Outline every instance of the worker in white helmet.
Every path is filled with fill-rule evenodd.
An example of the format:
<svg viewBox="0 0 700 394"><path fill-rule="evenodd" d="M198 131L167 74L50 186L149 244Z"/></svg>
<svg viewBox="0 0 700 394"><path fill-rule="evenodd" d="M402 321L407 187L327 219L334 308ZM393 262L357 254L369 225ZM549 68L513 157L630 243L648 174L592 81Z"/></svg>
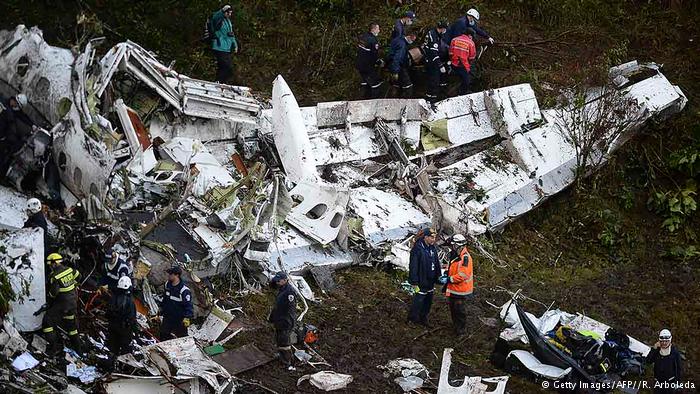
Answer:
<svg viewBox="0 0 700 394"><path fill-rule="evenodd" d="M646 363L650 364L654 363L654 376L656 381L654 387L654 393L675 393L680 392L682 373L681 357L675 346L671 345L672 336L670 330L664 329L659 332L658 340L648 354L646 358Z"/></svg>
<svg viewBox="0 0 700 394"><path fill-rule="evenodd" d="M451 24L443 37L443 39L448 47L451 42L451 40L457 37L469 28L475 31L475 36L479 36L489 41L490 44L494 44L495 41L489 33L479 27L478 23L480 19L480 13L474 8L472 8L467 11L465 15L461 17Z"/></svg>
<svg viewBox="0 0 700 394"><path fill-rule="evenodd" d="M26 94L18 94L9 98L0 97L0 178L4 177L15 153L21 149L29 135L29 131L36 128L34 122L28 117L24 111L28 104L28 100ZM18 128L18 121L24 123L27 127L25 130Z"/></svg>
<svg viewBox="0 0 700 394"><path fill-rule="evenodd" d="M26 211L28 218L25 222L23 228L43 228L44 244L45 253L50 249L47 227L47 221L45 216L44 216L42 203L39 199L35 198L30 198L27 202Z"/></svg>
<svg viewBox="0 0 700 394"><path fill-rule="evenodd" d="M129 347L133 337L134 328L136 327L136 309L132 294L132 282L129 276L122 276L119 280L110 300L106 315L108 322L107 346L115 358L130 351Z"/></svg>

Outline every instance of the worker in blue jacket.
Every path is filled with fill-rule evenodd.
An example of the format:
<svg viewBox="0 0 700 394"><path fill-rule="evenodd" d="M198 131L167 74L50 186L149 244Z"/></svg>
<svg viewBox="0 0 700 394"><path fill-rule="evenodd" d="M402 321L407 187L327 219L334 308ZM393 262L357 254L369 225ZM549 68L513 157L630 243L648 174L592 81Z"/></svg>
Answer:
<svg viewBox="0 0 700 394"><path fill-rule="evenodd" d="M395 25L390 38L391 41L398 37L403 37L406 32L406 27L412 25L417 15L412 11L406 11L403 16L395 21Z"/></svg>
<svg viewBox="0 0 700 394"><path fill-rule="evenodd" d="M211 28L213 32L212 48L217 64L217 70L216 81L222 83L228 83L229 79L233 76L233 66L231 53L238 53L238 44L233 31L231 20L233 10L230 5L226 5L213 14L211 18Z"/></svg>
<svg viewBox="0 0 700 394"><path fill-rule="evenodd" d="M161 341L187 336L187 328L190 324L190 320L193 316L192 293L181 278L182 270L179 266L174 266L166 271L168 274L168 281L165 285L165 289L162 304L162 315L163 319L161 324L159 337Z"/></svg>
<svg viewBox="0 0 700 394"><path fill-rule="evenodd" d="M476 9L472 8L467 11L465 16L461 17L451 24L443 38L448 46L451 42L451 40L459 36L468 28L474 30L475 34L487 40L492 44L496 41L484 30L478 27L478 22L480 18L479 12Z"/></svg>
<svg viewBox="0 0 700 394"><path fill-rule="evenodd" d="M388 57L388 68L391 75L392 86L401 88L401 97L407 98L411 96L413 85L410 74L409 45L415 41L416 36L412 33L407 33L404 36L395 38L391 43L390 50Z"/></svg>
<svg viewBox="0 0 700 394"><path fill-rule="evenodd" d="M132 269L130 265L119 253L115 252L112 248L108 248L105 252L103 259L105 273L101 281L103 292L105 287L112 293L117 289L117 285L120 278L126 276L130 277L132 273Z"/></svg>
<svg viewBox="0 0 700 394"><path fill-rule="evenodd" d="M413 299L408 318L410 322L427 326L428 324L428 316L431 308L434 292L434 287L439 282L441 275L441 267L435 245L436 235L431 229L425 229L419 237L412 249L410 254L409 271L409 283L413 286L414 292Z"/></svg>

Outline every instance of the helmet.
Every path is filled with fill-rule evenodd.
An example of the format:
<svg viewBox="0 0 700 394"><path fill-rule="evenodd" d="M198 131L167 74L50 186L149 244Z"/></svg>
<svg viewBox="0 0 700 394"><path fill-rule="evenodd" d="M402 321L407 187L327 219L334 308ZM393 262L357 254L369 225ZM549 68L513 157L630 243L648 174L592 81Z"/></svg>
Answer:
<svg viewBox="0 0 700 394"><path fill-rule="evenodd" d="M40 212L42 208L42 205L39 199L35 198L30 198L27 202L27 210L32 214Z"/></svg>
<svg viewBox="0 0 700 394"><path fill-rule="evenodd" d="M476 20L478 21L480 17L480 15L478 11L476 9L472 8L467 11L466 15L471 16Z"/></svg>
<svg viewBox="0 0 700 394"><path fill-rule="evenodd" d="M467 241L463 234L456 234L452 236L452 241L453 243L461 245L466 243Z"/></svg>
<svg viewBox="0 0 700 394"><path fill-rule="evenodd" d="M416 18L416 16L415 12L411 11L408 11L404 13L404 17L408 18L412 20Z"/></svg>
<svg viewBox="0 0 700 394"><path fill-rule="evenodd" d="M672 336L670 330L666 329L662 329L659 334L659 340L671 340Z"/></svg>
<svg viewBox="0 0 700 394"><path fill-rule="evenodd" d="M63 261L63 257L60 254L56 253L52 253L50 254L49 254L46 260L50 263L55 263L57 264L62 262Z"/></svg>
<svg viewBox="0 0 700 394"><path fill-rule="evenodd" d="M17 95L16 94L15 99L20 108L21 109L28 104L28 100L26 95L21 93Z"/></svg>
<svg viewBox="0 0 700 394"><path fill-rule="evenodd" d="M132 283L131 279L127 276L123 276L118 280L117 287L119 289L128 290L132 287Z"/></svg>

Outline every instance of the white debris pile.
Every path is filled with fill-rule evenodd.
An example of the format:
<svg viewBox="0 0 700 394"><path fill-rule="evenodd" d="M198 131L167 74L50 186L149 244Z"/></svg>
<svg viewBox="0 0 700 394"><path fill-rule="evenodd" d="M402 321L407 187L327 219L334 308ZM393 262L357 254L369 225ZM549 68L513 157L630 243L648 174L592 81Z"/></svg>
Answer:
<svg viewBox="0 0 700 394"><path fill-rule="evenodd" d="M212 277L222 277L239 292L255 291L274 273L281 270L298 275L320 267L327 271L354 264L388 263L407 270L412 235L429 226L443 233L479 234L499 229L570 185L575 178L576 154L572 141L560 133L558 116L573 108L540 109L531 85L523 84L450 98L429 106L424 100L385 99L329 102L301 108L282 75L273 80L271 102L260 102L248 88L193 79L177 72L151 52L128 40L111 48L97 48L97 39L75 51L48 45L39 29L20 25L11 31L0 31L0 95L27 94L27 115L42 127L30 136L8 171L18 191L37 167L45 175L34 180L36 193L52 206L69 208L52 236L71 259L98 255L108 246L122 245L118 251L129 264L144 307L138 323L146 330L149 316L158 315L159 289L166 280L164 270L173 264L181 266L195 298L195 318L206 317L205 324L177 343L192 353L180 354L166 342L154 346L146 334L137 339L147 357L122 361L154 375L145 380L125 374L105 388L109 393L140 385L189 384L194 393L201 381L218 393L231 377L195 345L195 340L214 343L232 321L223 308L212 309ZM26 196L0 187L0 240L6 251L0 257L8 269L14 291L29 288L31 295L14 301L9 315L19 332L37 330L42 318L33 314L45 301L43 255L54 247L39 230L22 230ZM681 90L666 79L658 66L632 62L610 70L615 91L634 103L635 121L608 147L594 153L602 162L647 120L674 115L683 109L687 101ZM353 378L326 371L306 377L315 385L344 388ZM409 389L428 377L401 366L400 386ZM501 393L506 380L468 379L471 392L493 382ZM5 350L22 351L27 347L6 329ZM300 275L292 281L309 301L318 299ZM592 90L585 112L599 108L602 95ZM79 270L89 276L97 266L85 260ZM599 329L582 317L569 323ZM89 339L104 351L104 338ZM441 392L456 392L441 380ZM516 325L508 335L522 337ZM74 368L71 373L93 377Z"/></svg>
<svg viewBox="0 0 700 394"><path fill-rule="evenodd" d="M399 359L391 360L385 365L377 367L385 371L384 374L385 377L395 377L394 382L400 386L405 393L422 387L425 381L429 379L429 372L425 366L415 359L401 358Z"/></svg>

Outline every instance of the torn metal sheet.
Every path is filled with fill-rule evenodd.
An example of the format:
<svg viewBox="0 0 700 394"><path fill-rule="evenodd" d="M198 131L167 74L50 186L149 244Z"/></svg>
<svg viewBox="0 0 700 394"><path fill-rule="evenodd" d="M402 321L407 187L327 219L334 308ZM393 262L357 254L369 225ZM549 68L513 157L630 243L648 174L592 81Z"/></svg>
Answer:
<svg viewBox="0 0 700 394"><path fill-rule="evenodd" d="M332 267L322 266L316 266L309 269L316 282L319 287L324 292L328 292L332 291L335 287L335 283L332 276L333 272Z"/></svg>
<svg viewBox="0 0 700 394"><path fill-rule="evenodd" d="M126 375L114 373L110 375L116 379L103 384L103 388L107 394L122 394L126 393L133 394L173 394L177 393L198 394L202 394L206 393L205 388L197 377L183 378L167 378L160 376L140 376Z"/></svg>
<svg viewBox="0 0 700 394"><path fill-rule="evenodd" d="M562 379L571 372L572 368L563 369L558 367L541 363L532 353L524 350L513 350L508 354L507 359L512 357L517 359L522 365L538 377L554 380L558 380Z"/></svg>
<svg viewBox="0 0 700 394"><path fill-rule="evenodd" d="M22 228L27 219L26 210L28 198L25 196L11 189L4 186L0 186L0 229L9 229L13 230Z"/></svg>
<svg viewBox="0 0 700 394"><path fill-rule="evenodd" d="M191 326L189 328L191 335L196 339L208 342L216 341L226 329L234 318L232 314L227 311L216 306L213 306L208 316L199 328Z"/></svg>
<svg viewBox="0 0 700 394"><path fill-rule="evenodd" d="M299 182L289 193L295 204L287 216L286 221L303 233L324 245L329 243L336 239L345 215L350 196L349 189L325 185L319 183L311 184L304 182Z"/></svg>
<svg viewBox="0 0 700 394"><path fill-rule="evenodd" d="M318 182L316 170L317 165L297 101L286 82L281 76L277 76L273 84L272 101L273 108L272 113L272 133L279 156L288 178L293 182L305 182L314 183Z"/></svg>
<svg viewBox="0 0 700 394"><path fill-rule="evenodd" d="M422 99L376 99L374 100L325 102L316 105L316 110L315 123L320 128L332 126L343 125L347 123L363 123L372 122L378 118L391 122L405 120L421 120L425 118L430 111L427 102Z"/></svg>
<svg viewBox="0 0 700 394"><path fill-rule="evenodd" d="M218 394L231 382L231 375L220 365L215 362L199 348L192 337L184 337L176 339L165 341L143 348L144 353L149 359L152 364L164 375L177 378L186 377L198 377L206 381L213 391Z"/></svg>
<svg viewBox="0 0 700 394"><path fill-rule="evenodd" d="M213 356L213 360L223 366L228 371L230 375L237 375L244 372L266 364L274 360L275 359L259 349L253 344L247 344L238 348Z"/></svg>
<svg viewBox="0 0 700 394"><path fill-rule="evenodd" d="M354 213L363 220L362 228L365 239L374 247L386 241L402 240L410 233L414 233L423 228L431 226L431 218L418 209L412 204L395 193L367 187L361 187L351 190L349 207Z"/></svg>
<svg viewBox="0 0 700 394"><path fill-rule="evenodd" d="M8 274L13 291L18 295L18 300L10 302L10 311L9 316L13 319L15 327L22 332L28 332L37 330L41 328L43 314L37 316L33 315L46 303L44 251L44 239L43 230L39 228L28 228L0 235L0 246L3 251L0 255L0 259Z"/></svg>
<svg viewBox="0 0 700 394"><path fill-rule="evenodd" d="M256 116L260 109L259 103L250 94L248 88L244 87L234 86L194 79L180 75L178 88L182 96L182 111L187 115L201 118L216 119L223 119L228 121L252 124L256 123Z"/></svg>
<svg viewBox="0 0 700 394"><path fill-rule="evenodd" d="M269 247L270 257L266 271L274 273L280 270L276 263L279 256L286 272L300 273L305 271L312 266L326 265L336 267L348 266L352 264L353 260L351 255L347 252L340 250L338 246L332 243L324 247L322 247L311 240L303 236L298 230L284 226L280 226L276 242L271 243Z"/></svg>
<svg viewBox="0 0 700 394"><path fill-rule="evenodd" d="M203 142L225 140L233 140L237 138L240 133L252 127L239 122L234 122L218 119L208 119L188 117L178 117L174 119L164 119L156 117L150 121L149 130L152 137L160 137L166 141L176 137L183 137L197 139Z"/></svg>
<svg viewBox="0 0 700 394"><path fill-rule="evenodd" d="M457 387L451 385L449 381L449 372L451 365L451 354L453 349L449 348L445 348L443 354L442 362L438 387L437 394L504 394L507 382L509 377L506 376L490 378L472 377L465 377L463 383Z"/></svg>
<svg viewBox="0 0 700 394"><path fill-rule="evenodd" d="M479 234L489 230L496 230L539 205L546 199L567 187L575 179L576 153L572 143L564 138L555 125L556 110L542 111L541 121L537 121L536 102L521 106L508 89L486 92L488 108L494 129L506 139L502 144L462 160L439 171L439 177L443 182L440 201L448 227L458 227L468 222L468 231L473 234ZM654 116L667 116L682 109L687 100L677 87L672 85L659 73L625 88L625 94L639 103L639 121L631 125L631 131L635 130L640 123ZM626 133L613 143L609 150L614 150L630 137L630 133ZM520 89L520 95L530 101L529 89ZM604 162L609 152L597 152ZM586 105L594 106L598 103L595 98ZM534 124L523 123L534 119Z"/></svg>

